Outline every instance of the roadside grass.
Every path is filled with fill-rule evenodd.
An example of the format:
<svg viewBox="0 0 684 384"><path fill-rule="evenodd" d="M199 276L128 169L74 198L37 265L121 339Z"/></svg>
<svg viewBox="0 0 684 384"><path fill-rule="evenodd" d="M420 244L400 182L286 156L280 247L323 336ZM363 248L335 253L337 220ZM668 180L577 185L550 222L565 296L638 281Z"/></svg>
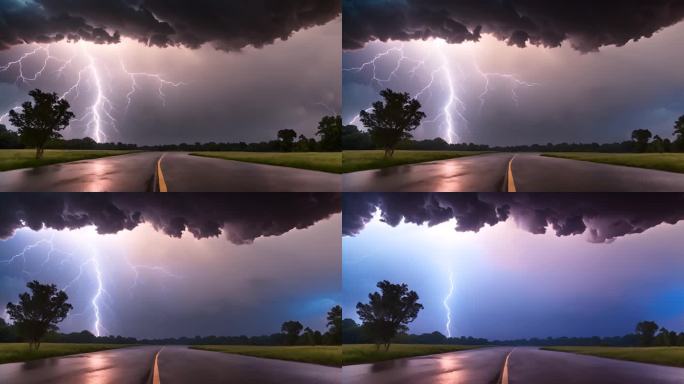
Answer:
<svg viewBox="0 0 684 384"><path fill-rule="evenodd" d="M622 154L602 153L545 153L541 156L587 161L600 163L658 170L681 173L684 173L684 153L626 153Z"/></svg>
<svg viewBox="0 0 684 384"><path fill-rule="evenodd" d="M325 172L338 174L342 172L342 152L291 152L287 153L269 152L265 153L259 152L227 152L194 152L190 155L205 157L254 163L287 167Z"/></svg>
<svg viewBox="0 0 684 384"><path fill-rule="evenodd" d="M386 353L382 347L376 352L376 346L372 344L350 344L342 346L342 357L343 365L350 365L372 363L400 358L420 356L482 348L484 346L437 345L407 344L392 344Z"/></svg>
<svg viewBox="0 0 684 384"><path fill-rule="evenodd" d="M291 361L308 363L338 367L342 366L342 350L340 346L250 346L228 345L198 345L189 347L192 349L202 350L242 355L256 357Z"/></svg>
<svg viewBox="0 0 684 384"><path fill-rule="evenodd" d="M30 361L45 358L85 353L127 347L132 345L98 344L82 344L60 343L42 343L38 351L30 351L27 343L0 343L0 364L9 363Z"/></svg>
<svg viewBox="0 0 684 384"><path fill-rule="evenodd" d="M5 171L26 168L32 168L47 165L90 159L120 155L134 152L136 151L110 150L45 150L43 159L39 160L35 160L35 149L26 149L10 150L0 150L0 171Z"/></svg>
<svg viewBox="0 0 684 384"><path fill-rule="evenodd" d="M425 151L403 150L397 150L392 158L384 159L384 151L380 150L363 150L361 151L344 151L343 154L342 166L344 173L349 173L367 170L380 169L401 165L411 164L464 157L483 154L488 152L464 151Z"/></svg>
<svg viewBox="0 0 684 384"><path fill-rule="evenodd" d="M542 350L565 352L622 360L655 364L678 367L684 367L684 347L589 347L546 347Z"/></svg>

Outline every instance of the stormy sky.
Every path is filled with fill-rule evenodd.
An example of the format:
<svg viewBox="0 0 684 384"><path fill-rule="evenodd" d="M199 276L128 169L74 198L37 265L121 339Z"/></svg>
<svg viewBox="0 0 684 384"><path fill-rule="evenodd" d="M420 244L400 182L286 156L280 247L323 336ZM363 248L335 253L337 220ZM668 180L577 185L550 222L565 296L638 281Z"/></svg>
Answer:
<svg viewBox="0 0 684 384"><path fill-rule="evenodd" d="M96 2L80 0L40 0L34 1L0 0L0 83L0 115L27 99L29 90L35 88L57 92L71 103L78 119L64 134L69 138L88 136L110 141L121 141L142 144L218 141L258 141L274 139L278 130L288 127L312 137L321 117L340 110L341 6L339 0L256 1L252 2L204 0L194 2L109 0ZM6 117L0 123L9 124Z"/></svg>
<svg viewBox="0 0 684 384"><path fill-rule="evenodd" d="M510 145L554 142L611 142L629 140L632 129L646 128L665 138L671 137L675 120L684 113L684 75L678 65L684 58L680 37L684 32L684 2L676 0L648 1L576 1L563 3L533 0L489 1L344 1L343 74L344 121L359 124L356 115L377 100L379 89L390 88L417 95L429 117L414 134L419 139L439 137L456 142L475 142L493 145Z"/></svg>
<svg viewBox="0 0 684 384"><path fill-rule="evenodd" d="M38 195L17 198L4 206L2 212L12 209L26 224L5 232L0 243L0 303L15 302L29 280L54 283L67 292L75 309L60 326L64 332L87 330L96 333L152 338L203 335L258 335L278 332L281 323L288 320L298 320L314 329L325 330L325 314L339 299L341 265L339 236L341 223L339 203L333 195L303 195L281 196L279 201L252 195L221 196L184 194L167 200L129 195L114 195L92 199L80 198L61 204L53 200L37 204ZM217 220L222 230L221 235L211 236ZM94 300L99 310L101 323L96 327ZM179 232L170 228L186 222L186 230ZM142 208L132 208L144 200L148 203ZM7 229L7 217L3 217L3 227Z"/></svg>
<svg viewBox="0 0 684 384"><path fill-rule="evenodd" d="M446 335L446 310L443 303L449 291L449 273L453 273L454 293L448 304L452 310L452 334L497 339L557 336L611 336L631 333L637 321L650 319L670 329L681 330L684 323L683 284L677 274L684 267L679 239L684 229L681 209L682 195L645 194L637 200L630 195L611 195L612 205L604 195L579 194L555 195L534 194L524 195L507 200L500 195L392 195L392 200L379 196L358 194L353 198L356 207L376 204L381 207L367 216L364 209L356 209L350 218L365 217L363 227L346 221L353 201L345 201L344 231L355 230L354 235L343 237L343 308L346 316L355 318L355 303L365 300L380 279L406 283L419 294L425 309L411 326L411 331L417 333L439 331ZM492 213L491 204L495 200L500 214Z"/></svg>

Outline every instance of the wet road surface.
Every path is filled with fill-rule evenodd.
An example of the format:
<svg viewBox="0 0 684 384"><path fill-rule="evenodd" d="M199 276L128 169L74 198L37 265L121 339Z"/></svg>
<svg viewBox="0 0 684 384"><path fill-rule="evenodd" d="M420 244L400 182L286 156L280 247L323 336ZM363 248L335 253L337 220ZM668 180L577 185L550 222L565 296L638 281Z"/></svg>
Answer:
<svg viewBox="0 0 684 384"><path fill-rule="evenodd" d="M666 384L684 383L684 369L609 359L561 352L545 351L534 348L517 348L510 354L509 365L510 384L540 384L552 382L556 384Z"/></svg>
<svg viewBox="0 0 684 384"><path fill-rule="evenodd" d="M497 153L415 164L398 166L384 169L357 172L343 175L343 186L345 192L490 192L502 191L506 172L509 162L513 155L504 153Z"/></svg>
<svg viewBox="0 0 684 384"><path fill-rule="evenodd" d="M151 191L153 187L156 163L161 154L152 152L146 152L64 163L34 168L0 172L0 191L5 192L141 192Z"/></svg>
<svg viewBox="0 0 684 384"><path fill-rule="evenodd" d="M684 190L684 174L637 168L565 159L545 157L533 154L518 154L512 162L512 170L517 188L519 192L672 192Z"/></svg>
<svg viewBox="0 0 684 384"><path fill-rule="evenodd" d="M230 383L258 383L262 384L301 383L340 384L341 369L337 368L318 365L259 358L207 351L192 350L184 347L173 346L162 349L158 360L161 384L199 383L207 384Z"/></svg>
<svg viewBox="0 0 684 384"><path fill-rule="evenodd" d="M145 152L58 164L29 169L0 172L0 192L145 192L159 190L156 175L158 161L162 156L161 169L169 192L341 192L341 177L335 174L290 168L192 156L185 153L173 153Z"/></svg>
<svg viewBox="0 0 684 384"><path fill-rule="evenodd" d="M182 346L144 346L46 359L25 363L0 364L0 383L27 384L47 383L62 384L85 383L110 384L139 384L153 383L155 355L158 351L157 370L160 384L200 383L204 384L223 383L303 383L340 384L341 369L317 365L241 356L215 352L192 350Z"/></svg>
<svg viewBox="0 0 684 384"><path fill-rule="evenodd" d="M507 355L511 348L506 347L488 348L450 353L393 360L379 363L347 366L343 368L343 384L364 384L415 383L436 384L457 383L480 384L497 384Z"/></svg>
<svg viewBox="0 0 684 384"><path fill-rule="evenodd" d="M514 384L652 384L667 384L684 383L684 368L670 367L616 360L561 352L543 351L533 347L497 347L402 359L385 362L344 367L343 372L343 382L352 384L420 383Z"/></svg>
<svg viewBox="0 0 684 384"><path fill-rule="evenodd" d="M162 160L161 167L169 192L191 192L195 191L218 192L341 192L341 175L322 172L275 166L242 162L193 156L183 153L167 153Z"/></svg>
<svg viewBox="0 0 684 384"><path fill-rule="evenodd" d="M76 355L44 359L23 363L0 364L0 383L27 384L49 383L60 384L85 383L146 383L151 373L155 353L161 348L151 346L147 347L134 347Z"/></svg>
<svg viewBox="0 0 684 384"><path fill-rule="evenodd" d="M507 177L509 164L517 192L675 192L684 190L684 174L548 157L527 153L522 154L498 153L393 167L380 170L364 171L343 175L344 191L355 192L502 192L508 191Z"/></svg>

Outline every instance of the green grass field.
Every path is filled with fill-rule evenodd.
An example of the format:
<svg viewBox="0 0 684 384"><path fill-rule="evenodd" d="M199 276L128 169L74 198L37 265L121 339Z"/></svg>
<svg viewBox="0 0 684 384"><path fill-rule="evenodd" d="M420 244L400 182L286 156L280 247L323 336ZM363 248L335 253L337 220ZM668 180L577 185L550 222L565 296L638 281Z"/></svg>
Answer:
<svg viewBox="0 0 684 384"><path fill-rule="evenodd" d="M236 354L264 358L284 360L339 367L342 363L342 354L340 346L244 346L222 345L197 345L189 348L195 349Z"/></svg>
<svg viewBox="0 0 684 384"><path fill-rule="evenodd" d="M553 351L567 352L615 359L679 367L684 367L684 347L651 347L647 348L627 347L549 347L541 349Z"/></svg>
<svg viewBox="0 0 684 384"><path fill-rule="evenodd" d="M542 156L563 158L601 163L651 169L674 172L684 173L684 153L650 153L638 154L634 153L630 154L588 153L547 153Z"/></svg>
<svg viewBox="0 0 684 384"><path fill-rule="evenodd" d="M349 365L371 363L401 358L408 357L429 355L443 353L480 348L482 346L435 345L405 344L392 344L388 352L384 352L384 350L381 346L380 351L376 351L376 346L371 344L352 344L342 346L342 357L343 365Z"/></svg>
<svg viewBox="0 0 684 384"><path fill-rule="evenodd" d="M102 150L45 150L43 159L39 160L35 160L35 149L22 149L20 150L0 150L0 171L5 171L26 168L31 168L46 165L89 159L120 155L133 152L134 151Z"/></svg>
<svg viewBox="0 0 684 384"><path fill-rule="evenodd" d="M271 152L267 153L255 152L195 152L190 155L254 163L280 166L333 173L342 173L342 152L299 152L283 153Z"/></svg>
<svg viewBox="0 0 684 384"><path fill-rule="evenodd" d="M419 151L397 150L392 158L384 159L384 151L380 150L368 150L366 151L344 151L342 160L344 173L348 173L366 170L379 169L395 166L441 160L457 158L482 154L487 152L446 151Z"/></svg>
<svg viewBox="0 0 684 384"><path fill-rule="evenodd" d="M61 356L84 353L113 349L126 347L130 345L97 344L74 344L52 343L42 343L38 351L33 352L29 351L27 343L0 343L0 364L16 362L21 362L34 360L51 357Z"/></svg>

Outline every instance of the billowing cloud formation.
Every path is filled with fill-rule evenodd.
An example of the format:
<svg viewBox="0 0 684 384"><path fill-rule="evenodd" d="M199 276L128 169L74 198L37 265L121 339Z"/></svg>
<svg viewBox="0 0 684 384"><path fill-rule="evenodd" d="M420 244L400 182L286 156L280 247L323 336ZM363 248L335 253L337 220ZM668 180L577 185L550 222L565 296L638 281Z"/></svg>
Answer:
<svg viewBox="0 0 684 384"><path fill-rule="evenodd" d="M337 17L341 10L340 0L263 0L253 1L231 0L199 0L193 1L171 0L37 0L32 1L0 0L0 49L6 49L14 45L26 43L46 43L64 40L85 40L100 43L117 43L124 36L152 45L161 47L182 45L187 47L196 48L208 42L218 49L233 51L249 46L261 47L280 39L285 40L293 33L299 30L327 23Z"/></svg>
<svg viewBox="0 0 684 384"><path fill-rule="evenodd" d="M330 193L302 194L183 194L156 196L144 194L10 194L0 199L0 239L10 238L18 228L27 227L36 230L50 228L58 230L79 228L94 225L100 234L112 234L124 230L131 230L143 223L149 223L156 229L172 237L179 237L186 231L198 238L214 237L224 234L228 240L236 244L249 243L259 237L281 235L291 230L306 228L340 211L340 195Z"/></svg>
<svg viewBox="0 0 684 384"><path fill-rule="evenodd" d="M403 222L432 226L456 219L456 231L478 231L486 225L493 226L512 217L520 228L534 234L542 234L551 228L557 236L586 234L591 242L609 242L618 237L642 232L663 223L674 224L684 219L684 194L474 194L406 193L374 194L346 194L343 199L343 234L349 236L357 235L372 218L376 211L380 210L382 220L393 227Z"/></svg>
<svg viewBox="0 0 684 384"><path fill-rule="evenodd" d="M345 0L343 7L344 20L343 45L345 49L358 49L373 40L403 40L441 38L451 43L460 43L466 41L477 41L483 33L491 34L511 45L523 47L529 44L556 47L566 40L576 49L585 52L596 50L602 46L613 45L621 46L632 40L649 37L661 29L676 23L684 18L684 0L585 0L563 1L535 0L373 0Z"/></svg>

